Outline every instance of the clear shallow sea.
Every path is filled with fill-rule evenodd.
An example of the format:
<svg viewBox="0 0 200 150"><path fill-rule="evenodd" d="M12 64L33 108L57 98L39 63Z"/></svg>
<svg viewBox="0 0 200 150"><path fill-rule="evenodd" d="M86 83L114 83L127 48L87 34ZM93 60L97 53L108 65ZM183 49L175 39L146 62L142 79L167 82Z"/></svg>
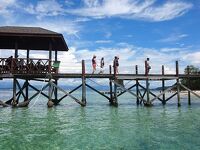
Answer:
<svg viewBox="0 0 200 150"><path fill-rule="evenodd" d="M132 95L126 94L119 98L119 104L118 108L109 106L108 101L102 97L92 92L87 92L87 106L83 108L74 102L69 98L65 99L56 107L48 109L46 105L47 100L41 97L36 102L34 106L30 106L36 101L34 99L28 108L17 108L19 109L4 108L0 107L0 150L8 149L25 150L33 149L38 150L42 149L59 150L86 149L99 150L97 149L107 150L112 149L117 150L148 149L189 150L200 150L200 100L192 96L192 105L188 106L187 101L187 97L183 95L180 109L177 106L176 97L163 106L157 101L153 107L149 108L142 106L137 106L135 103L135 99ZM9 95L10 91L5 90L1 93L1 99Z"/></svg>

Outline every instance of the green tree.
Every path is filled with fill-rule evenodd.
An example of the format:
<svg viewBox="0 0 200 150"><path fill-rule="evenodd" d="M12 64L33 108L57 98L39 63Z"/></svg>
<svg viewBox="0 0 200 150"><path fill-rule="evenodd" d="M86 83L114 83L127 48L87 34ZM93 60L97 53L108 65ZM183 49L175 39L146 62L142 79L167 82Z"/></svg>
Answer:
<svg viewBox="0 0 200 150"><path fill-rule="evenodd" d="M192 78L194 79L190 79L190 81L187 79L183 79L182 78L181 83L186 86L192 90L200 90L200 78ZM187 74L198 74L200 73L200 69L192 65L191 65L189 66L188 66L184 69L184 73Z"/></svg>

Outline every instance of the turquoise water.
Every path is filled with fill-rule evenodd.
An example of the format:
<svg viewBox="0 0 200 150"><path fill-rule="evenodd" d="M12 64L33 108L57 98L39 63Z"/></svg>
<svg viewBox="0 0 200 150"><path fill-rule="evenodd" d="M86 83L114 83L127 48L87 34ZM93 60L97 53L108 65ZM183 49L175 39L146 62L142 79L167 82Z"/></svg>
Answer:
<svg viewBox="0 0 200 150"><path fill-rule="evenodd" d="M107 150L112 149L116 150L149 149L182 149L186 150L189 149L196 150L200 149L200 100L192 96L192 105L188 107L186 97L182 95L182 106L178 109L176 102L176 98L163 107L160 103L156 102L154 107L149 108L136 105L134 97L128 94L119 98L119 104L118 108L112 107L108 105L108 101L102 97L96 94L88 92L87 97L87 106L83 108L68 98L61 102L61 104L55 107L48 109L46 106L46 100L40 96L34 106L29 106L29 109L25 108L12 109L10 108L0 108L0 150L9 149L23 150L34 149L38 150L43 149L59 150L62 149L77 149L90 149L94 150L98 149ZM2 94L6 95L6 91ZM32 105L35 101L33 99Z"/></svg>

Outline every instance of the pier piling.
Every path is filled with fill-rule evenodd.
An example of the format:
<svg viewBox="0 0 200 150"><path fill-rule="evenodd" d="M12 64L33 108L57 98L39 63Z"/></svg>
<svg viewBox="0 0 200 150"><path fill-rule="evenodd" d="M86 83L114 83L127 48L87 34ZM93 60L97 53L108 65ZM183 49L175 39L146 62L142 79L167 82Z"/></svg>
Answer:
<svg viewBox="0 0 200 150"><path fill-rule="evenodd" d="M112 80L113 79L109 78L109 82L110 94L110 101L109 101L112 106L113 104L113 89ZM112 72L112 67L113 66L109 65L109 73L111 76Z"/></svg>
<svg viewBox="0 0 200 150"><path fill-rule="evenodd" d="M179 65L177 60L176 62L176 74L177 78L176 83L177 81L177 93L178 107L182 106L181 105L180 100L180 87L179 74Z"/></svg>
<svg viewBox="0 0 200 150"><path fill-rule="evenodd" d="M86 85L85 72L85 62L86 61L82 60L82 103L86 105Z"/></svg>
<svg viewBox="0 0 200 150"><path fill-rule="evenodd" d="M190 69L188 65L187 67L187 71L188 79L187 77L188 85L189 90L191 86L190 85L190 78L189 77L190 73ZM188 91L188 104L191 105L191 93L192 92Z"/></svg>
<svg viewBox="0 0 200 150"><path fill-rule="evenodd" d="M139 95L139 82L137 78L136 81L136 91L137 99L136 104L139 105L140 104ZM138 65L136 65L135 68L135 74L138 75Z"/></svg>
<svg viewBox="0 0 200 150"><path fill-rule="evenodd" d="M165 81L162 77L162 93L165 89ZM162 104L165 105L166 103L165 98L165 94L164 92L162 100ZM164 77L165 74L164 65L162 65L162 74Z"/></svg>

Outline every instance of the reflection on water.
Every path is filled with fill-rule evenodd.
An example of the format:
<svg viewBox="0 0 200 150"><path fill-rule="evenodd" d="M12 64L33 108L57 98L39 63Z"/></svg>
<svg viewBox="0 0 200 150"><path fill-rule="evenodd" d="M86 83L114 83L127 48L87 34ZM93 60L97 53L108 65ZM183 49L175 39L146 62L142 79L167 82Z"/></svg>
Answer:
<svg viewBox="0 0 200 150"><path fill-rule="evenodd" d="M46 106L46 100L42 98L30 109L26 108L10 109L12 108L0 108L0 149L18 149L22 150L33 149L113 149L200 149L200 145L199 141L200 137L200 100L193 97L191 106L187 106L187 98L182 98L182 106L178 109L176 98L168 102L166 106L162 106L160 102L155 102L154 107L148 107L138 106L135 104L136 100L130 95L125 95L119 98L119 107L117 108L109 106L108 101L100 96L89 92L87 98L88 102L86 107L81 107L69 99L62 101L61 104L56 107L48 109Z"/></svg>

